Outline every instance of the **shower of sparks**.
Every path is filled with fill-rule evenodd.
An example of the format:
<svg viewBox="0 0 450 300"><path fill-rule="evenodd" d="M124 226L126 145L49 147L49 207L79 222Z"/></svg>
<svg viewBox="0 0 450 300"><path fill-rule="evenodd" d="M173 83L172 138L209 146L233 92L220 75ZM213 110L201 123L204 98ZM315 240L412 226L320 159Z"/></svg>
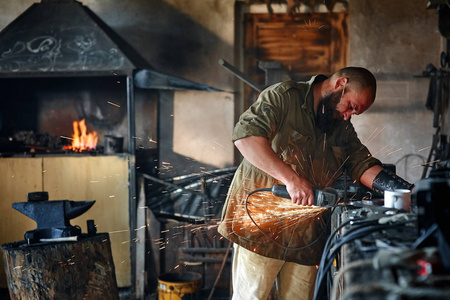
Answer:
<svg viewBox="0 0 450 300"><path fill-rule="evenodd" d="M306 26L309 26L310 27L316 23L316 20L313 21L313 24L311 24L311 19L309 19L308 22L306 20L304 21Z"/></svg>
<svg viewBox="0 0 450 300"><path fill-rule="evenodd" d="M420 152L431 148L431 146L429 146L418 150L418 152Z"/></svg>
<svg viewBox="0 0 450 300"><path fill-rule="evenodd" d="M115 106L119 108L120 108L120 105L109 101L106 102L109 104Z"/></svg>
<svg viewBox="0 0 450 300"><path fill-rule="evenodd" d="M330 179L329 177L328 183L327 181L325 186L327 186L332 183L335 179L334 177L339 174L338 172L342 169L344 165L350 157L351 156L347 156L347 157L340 166L331 177Z"/></svg>
<svg viewBox="0 0 450 300"><path fill-rule="evenodd" d="M291 236L295 234L295 230L299 228L299 224L309 221L321 214L326 208L315 206L302 206L294 204L289 200L271 196L271 193L259 193L257 197L252 197L251 201L248 201L247 205L248 215L244 205L238 206L235 216L232 222L233 229L238 235L245 234L263 234L269 236L276 241L288 244Z"/></svg>
<svg viewBox="0 0 450 300"><path fill-rule="evenodd" d="M75 139L71 137L61 136L60 137L60 138L69 139L69 140L73 140Z"/></svg>
<svg viewBox="0 0 450 300"><path fill-rule="evenodd" d="M391 152L391 150L392 152L394 148L392 147L390 147L386 149L385 152L387 154Z"/></svg>
<svg viewBox="0 0 450 300"><path fill-rule="evenodd" d="M313 182L315 186L319 186L318 185L316 181L316 178L315 171L313 167L314 166L313 163L312 157L313 156L309 155L309 161L311 166L312 178L314 182Z"/></svg>
<svg viewBox="0 0 450 300"><path fill-rule="evenodd" d="M247 208L250 215L257 225L254 224L247 214L244 206L238 207L238 211L231 223L235 232L243 231L250 234L257 234L263 232L271 236L274 241L288 244L291 239L296 239L297 228L301 228L301 224L312 220L320 215L326 209L318 206L302 206L294 204L289 200L275 197L270 193L260 193L261 197L253 197L249 200ZM180 225L159 231L161 238L151 240L155 251L167 251L171 245L191 245L195 246L199 239L199 236L205 237L205 233L209 230L216 230L221 222L221 218L214 218L213 214L206 216L208 222L201 224L180 223ZM127 233L131 230L149 230L150 225L146 224L134 229L113 231L109 234L122 233ZM305 168L313 170L312 163L308 158L303 157L305 164ZM135 243L144 242L138 238L122 241L121 244ZM221 243L225 241L221 235L214 234L213 240ZM170 163L162 162L163 167L171 167ZM140 206L139 209L148 209L148 206ZM202 169L200 173L210 173L206 170ZM180 266L172 266L172 268L177 268Z"/></svg>
<svg viewBox="0 0 450 300"><path fill-rule="evenodd" d="M129 230L127 229L123 230L121 230L113 231L109 232L109 234L114 234L118 233L129 232Z"/></svg>
<svg viewBox="0 0 450 300"><path fill-rule="evenodd" d="M301 163L297 155L294 155L295 159L297 160L298 164L303 171L304 169L303 164Z"/></svg>
<svg viewBox="0 0 450 300"><path fill-rule="evenodd" d="M373 156L375 156L380 153L389 146L387 145L385 146L373 154Z"/></svg>
<svg viewBox="0 0 450 300"><path fill-rule="evenodd" d="M226 147L222 145L215 141L213 141L213 143L223 148L224 149L228 149Z"/></svg>
<svg viewBox="0 0 450 300"><path fill-rule="evenodd" d="M364 143L362 143L366 145L366 146L385 129L387 125L385 125L377 134L376 132L378 129L378 127L376 128L375 129L371 135L369 136L368 140Z"/></svg>
<svg viewBox="0 0 450 300"><path fill-rule="evenodd" d="M160 170L169 170L173 168L173 167L170 162L163 162L162 161Z"/></svg>
<svg viewBox="0 0 450 300"><path fill-rule="evenodd" d="M420 167L422 167L436 163L442 161L440 160L436 160L432 161L425 163L413 166L413 168Z"/></svg>
<svg viewBox="0 0 450 300"><path fill-rule="evenodd" d="M399 148L399 149L389 152L388 155L391 155L397 152L402 150L402 148Z"/></svg>
<svg viewBox="0 0 450 300"><path fill-rule="evenodd" d="M135 229L135 231L138 231L146 228L147 226L148 225L145 225L141 226Z"/></svg>

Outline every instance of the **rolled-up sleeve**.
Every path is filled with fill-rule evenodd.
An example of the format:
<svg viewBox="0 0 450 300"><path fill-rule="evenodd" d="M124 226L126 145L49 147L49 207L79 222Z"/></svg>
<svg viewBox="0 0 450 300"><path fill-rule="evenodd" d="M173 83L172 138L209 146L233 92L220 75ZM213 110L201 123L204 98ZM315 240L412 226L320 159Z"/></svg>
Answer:
<svg viewBox="0 0 450 300"><path fill-rule="evenodd" d="M278 123L283 114L281 112L283 104L279 93L270 89L262 92L256 102L240 116L239 122L235 125L232 136L232 142L250 136L257 136L264 137L271 141L277 130Z"/></svg>

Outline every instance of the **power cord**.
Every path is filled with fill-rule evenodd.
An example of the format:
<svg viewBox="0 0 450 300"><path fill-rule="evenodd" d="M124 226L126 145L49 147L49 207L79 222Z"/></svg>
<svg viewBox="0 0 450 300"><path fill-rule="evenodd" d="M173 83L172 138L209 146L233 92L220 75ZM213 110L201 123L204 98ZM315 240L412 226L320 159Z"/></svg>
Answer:
<svg viewBox="0 0 450 300"><path fill-rule="evenodd" d="M371 233L390 228L402 226L412 222L416 222L418 218L412 218L408 220L402 220L395 224L389 223L373 225L374 221L359 222L358 225L363 225L365 224L369 226L363 226L346 233L345 235L332 242L334 235L343 227L351 223L351 221L348 221L339 226L328 239L321 260L316 278L316 283L314 293L314 299L322 299L324 294L320 294L321 290L323 293L323 286L325 278L329 278L330 272L330 268L338 252L342 246L354 240L365 236ZM328 296L329 294L328 288L327 286Z"/></svg>

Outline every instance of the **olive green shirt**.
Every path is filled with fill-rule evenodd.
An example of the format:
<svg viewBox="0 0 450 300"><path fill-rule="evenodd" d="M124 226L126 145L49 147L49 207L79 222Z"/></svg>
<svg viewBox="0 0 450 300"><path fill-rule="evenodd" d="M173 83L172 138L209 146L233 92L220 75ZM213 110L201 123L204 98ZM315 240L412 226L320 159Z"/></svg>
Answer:
<svg viewBox="0 0 450 300"><path fill-rule="evenodd" d="M232 139L233 141L250 136L258 136L267 138L273 150L283 161L291 166L299 175L308 180L313 187L320 188L332 187L334 181L341 176L344 170L357 182L363 173L369 168L375 165L381 165L380 161L372 157L369 151L359 140L353 126L350 121L339 121L334 129L327 134L322 133L315 125L314 100L312 86L313 82L327 79L322 75L312 77L309 82L299 82L289 81L276 84L264 90L254 104L242 114L234 129ZM219 232L225 237L248 249L265 256L293 261L309 265L316 264L321 251L316 248L303 254L293 253L294 257L290 260L285 249L279 249L268 241L264 241L253 234L246 235L241 229L238 235L232 223L238 210L242 208L248 193L256 189L273 186L277 181L269 175L251 164L244 158L233 179L223 211ZM322 221L309 224L305 224L305 234L310 234L313 240L318 231L317 226L321 228L325 225ZM320 252L318 257L310 257L314 252ZM319 248L321 243L313 242Z"/></svg>

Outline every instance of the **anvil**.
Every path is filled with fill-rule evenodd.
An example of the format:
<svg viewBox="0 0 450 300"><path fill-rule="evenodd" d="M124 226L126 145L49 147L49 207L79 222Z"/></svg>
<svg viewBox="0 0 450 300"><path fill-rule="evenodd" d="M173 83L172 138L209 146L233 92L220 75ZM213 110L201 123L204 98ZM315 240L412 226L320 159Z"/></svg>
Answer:
<svg viewBox="0 0 450 300"><path fill-rule="evenodd" d="M29 193L27 202L17 202L12 204L13 208L34 220L37 224L37 228L31 231L27 231L24 236L28 244L39 242L43 239L54 239L72 237L81 235L81 228L78 226L73 226L70 224L70 220L79 216L91 208L95 201L80 201L56 200L48 201L48 193L39 192L35 194Z"/></svg>

